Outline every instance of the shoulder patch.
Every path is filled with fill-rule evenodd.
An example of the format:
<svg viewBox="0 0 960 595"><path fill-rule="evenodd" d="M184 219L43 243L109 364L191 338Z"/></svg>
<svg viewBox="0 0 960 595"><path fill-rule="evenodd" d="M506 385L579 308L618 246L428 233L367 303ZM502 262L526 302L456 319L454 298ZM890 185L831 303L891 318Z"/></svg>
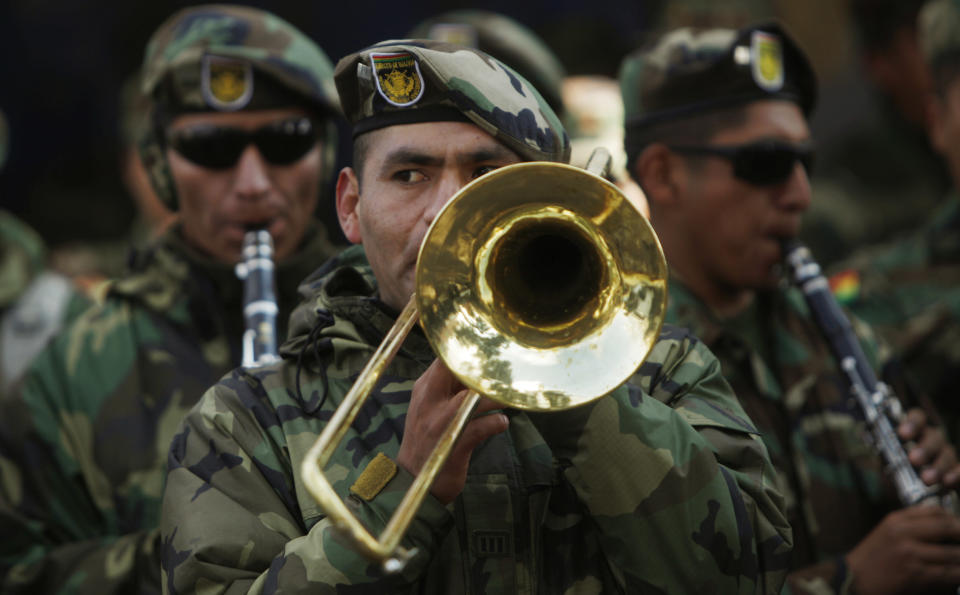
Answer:
<svg viewBox="0 0 960 595"><path fill-rule="evenodd" d="M251 64L245 61L229 59L205 54L202 61L201 84L202 91L205 102L214 109L225 111L235 111L244 108L249 102L253 94L253 74Z"/></svg>
<svg viewBox="0 0 960 595"><path fill-rule="evenodd" d="M394 53L370 53L371 62L375 75L376 86L381 96L389 103L398 107L406 107L414 104L422 97L424 89L424 83L417 59L409 52L396 52Z"/></svg>
<svg viewBox="0 0 960 595"><path fill-rule="evenodd" d="M752 63L752 71L753 79L759 87L769 92L779 91L784 85L784 75L782 46L779 39L776 35L756 30L752 35L751 43Z"/></svg>

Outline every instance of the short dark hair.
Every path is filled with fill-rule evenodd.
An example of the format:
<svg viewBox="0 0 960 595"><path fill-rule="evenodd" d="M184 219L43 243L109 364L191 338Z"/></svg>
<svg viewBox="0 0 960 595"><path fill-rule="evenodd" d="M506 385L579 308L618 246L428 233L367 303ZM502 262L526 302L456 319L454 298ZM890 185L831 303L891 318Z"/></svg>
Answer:
<svg viewBox="0 0 960 595"><path fill-rule="evenodd" d="M628 173L639 185L640 181L635 171L636 160L647 147L655 143L672 144L702 144L708 142L718 133L729 128L741 125L746 121L747 115L746 105L736 105L682 118L654 123L638 129L630 130L626 136L625 149L627 155Z"/></svg>
<svg viewBox="0 0 960 595"><path fill-rule="evenodd" d="M357 178L358 188L362 178L365 163L370 147L370 139L373 132L367 132L353 137L352 166Z"/></svg>

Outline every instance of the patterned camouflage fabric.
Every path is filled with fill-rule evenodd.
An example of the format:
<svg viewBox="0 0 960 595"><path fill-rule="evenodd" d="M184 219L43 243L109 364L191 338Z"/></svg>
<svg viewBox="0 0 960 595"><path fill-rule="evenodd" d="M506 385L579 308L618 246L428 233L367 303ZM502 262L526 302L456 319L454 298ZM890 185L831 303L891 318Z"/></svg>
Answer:
<svg viewBox="0 0 960 595"><path fill-rule="evenodd" d="M383 42L342 58L336 66L335 81L346 117L354 126L354 135L390 125L426 121L452 117L444 114L460 114L527 160L569 162L570 141L559 119L537 90L514 70L476 49L430 40L402 40Z"/></svg>
<svg viewBox="0 0 960 595"><path fill-rule="evenodd" d="M554 111L563 118L562 82L566 75L565 69L559 59L540 37L526 26L510 17L492 11L473 9L462 9L447 12L434 16L418 24L408 33L406 37L431 39L476 48L512 67L532 84L543 96Z"/></svg>
<svg viewBox="0 0 960 595"><path fill-rule="evenodd" d="M731 320L720 320L676 278L670 278L667 321L687 327L707 344L721 362L722 370L750 418L757 424L778 472L778 488L786 497L788 516L794 535L792 570L787 579L787 592L812 594L849 593L853 579L841 557L859 542L885 514L899 507L895 491L883 472L880 458L866 441L860 413L853 411L837 367L798 289L759 294L752 308ZM879 352L867 327L855 322L866 352L875 361L885 361L886 353Z"/></svg>
<svg viewBox="0 0 960 595"><path fill-rule="evenodd" d="M217 101L208 75L214 64L224 60L253 66L249 73L254 94L260 87L256 82L264 75L315 108L320 115L340 114L332 81L333 68L330 60L316 44L294 26L273 14L255 8L227 5L201 5L184 9L174 14L155 32L147 46L142 73L142 93L161 103L176 104L177 108L196 111L243 109L243 100L226 105ZM163 150L155 131L148 128L140 144L142 156L158 195L173 209L176 204L176 197ZM337 143L328 137L328 150L332 151ZM325 163L333 164L331 153L326 156ZM330 125L328 135L334 134Z"/></svg>
<svg viewBox="0 0 960 595"><path fill-rule="evenodd" d="M6 211L0 210L0 398L14 381L25 372L30 361L39 353L51 336L90 305L91 300L63 276L45 270L46 253L41 239L35 231Z"/></svg>
<svg viewBox="0 0 960 595"><path fill-rule="evenodd" d="M74 592L91 593L130 592L160 592L158 529L161 491L168 447L180 420L211 384L239 364L242 329L242 286L231 267L200 257L180 240L179 228L173 228L151 249L137 256L128 275L112 283L104 303L85 312L43 352L16 393L0 403L0 535L0 592L9 593ZM322 231L313 229L296 255L276 267L279 304L278 324L286 321L296 302L296 285L332 253Z"/></svg>
<svg viewBox="0 0 960 595"><path fill-rule="evenodd" d="M661 121L764 99L784 99L795 102L808 114L813 110L817 94L816 79L808 60L794 40L777 23L766 23L738 30L681 28L670 32L657 39L653 46L643 48L626 57L620 67L619 78L624 102L627 136L633 130Z"/></svg>
<svg viewBox="0 0 960 595"><path fill-rule="evenodd" d="M960 377L960 197L953 193L927 225L900 240L862 250L847 260L837 264L831 275L831 285L839 300L874 328L894 349L922 391L931 397L942 415L949 434L955 443L960 436L960 404L955 396Z"/></svg>
<svg viewBox="0 0 960 595"><path fill-rule="evenodd" d="M446 508L429 495L402 544L421 548L404 573L388 578L337 535L305 488L300 473L303 457L396 317L375 297L377 289L360 247L349 248L302 287L306 299L291 318L292 329L280 364L251 370L237 370L213 387L187 417L171 448L162 519L162 556L165 593L186 593L212 586L254 593L298 592L337 593L777 593L790 550L790 531L781 512L782 499L772 485L770 461L709 351L686 331L668 326L631 384L594 403L560 413L509 412L510 429L474 450L465 490ZM424 336L414 329L376 387L326 472L366 524L379 533L413 478L402 469L369 503L347 493L349 488L376 454L397 455L412 384L435 358Z"/></svg>

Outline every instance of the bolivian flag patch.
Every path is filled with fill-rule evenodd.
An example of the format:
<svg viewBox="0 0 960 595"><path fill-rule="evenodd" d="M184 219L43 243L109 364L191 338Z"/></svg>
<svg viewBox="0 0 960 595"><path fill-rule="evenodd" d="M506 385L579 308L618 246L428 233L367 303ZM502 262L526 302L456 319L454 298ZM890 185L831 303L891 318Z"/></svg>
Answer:
<svg viewBox="0 0 960 595"><path fill-rule="evenodd" d="M371 54L371 64L375 74L376 86L381 96L389 103L398 107L404 107L412 105L420 99L424 90L423 80L417 60L412 54L405 52Z"/></svg>
<svg viewBox="0 0 960 595"><path fill-rule="evenodd" d="M849 304L855 301L859 297L861 283L859 273L855 270L849 269L832 275L829 279L829 285L832 292L838 301L842 304Z"/></svg>

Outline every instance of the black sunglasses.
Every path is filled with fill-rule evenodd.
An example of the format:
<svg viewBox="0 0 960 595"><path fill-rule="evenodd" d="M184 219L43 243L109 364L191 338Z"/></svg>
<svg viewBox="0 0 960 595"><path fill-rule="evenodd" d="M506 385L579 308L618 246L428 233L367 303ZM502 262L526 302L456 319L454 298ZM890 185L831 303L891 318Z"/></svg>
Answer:
<svg viewBox="0 0 960 595"><path fill-rule="evenodd" d="M232 127L209 125L196 125L173 131L167 135L168 144L181 155L198 166L214 169L226 169L234 166L246 147L253 143L266 161L274 165L290 165L301 158L314 147L318 140L314 123L308 117L295 117L274 122L254 130L248 130Z"/></svg>
<svg viewBox="0 0 960 595"><path fill-rule="evenodd" d="M708 146L670 145L670 149L679 153L718 156L732 161L734 175L739 179L758 186L776 185L784 182L789 178L797 161L802 164L808 175L812 172L814 149L810 144L797 145L776 141L761 141L737 146Z"/></svg>

